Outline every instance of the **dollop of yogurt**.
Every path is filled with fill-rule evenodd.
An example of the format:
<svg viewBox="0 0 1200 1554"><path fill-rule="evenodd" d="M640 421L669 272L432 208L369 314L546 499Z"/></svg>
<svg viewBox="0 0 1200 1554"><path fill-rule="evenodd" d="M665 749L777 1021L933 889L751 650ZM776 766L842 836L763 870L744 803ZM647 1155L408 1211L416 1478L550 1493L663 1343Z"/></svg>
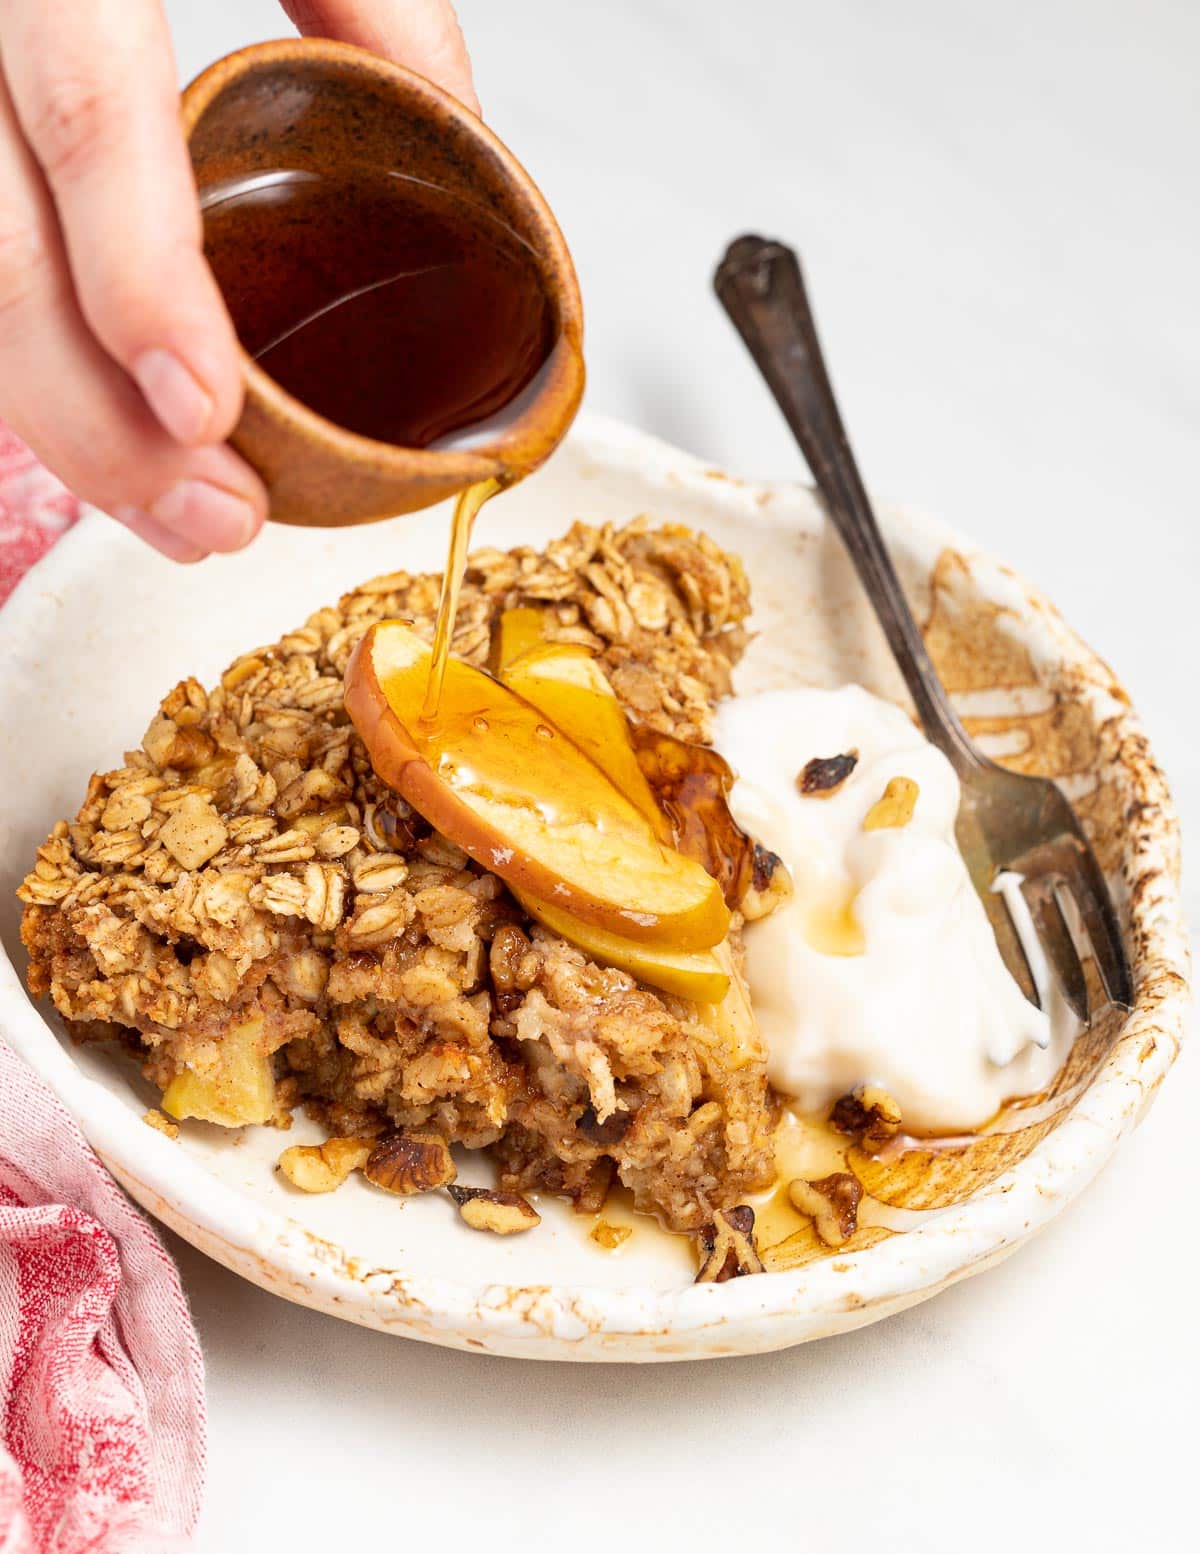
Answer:
<svg viewBox="0 0 1200 1554"><path fill-rule="evenodd" d="M1008 1100L1044 1090L1061 1066L1074 1034L1072 1018L1060 1000L1046 1000L1049 1015L1029 1004L1006 969L954 838L960 786L951 765L900 709L854 685L835 690L797 688L732 698L719 711L715 744L738 776L729 802L738 823L784 860L795 883L794 895L770 916L746 927L747 973L775 1087L804 1110L824 1107L862 1081L879 1083L898 1101L906 1131L945 1133L977 1129ZM866 830L864 820L894 777L914 780L919 791L910 820L902 826ZM797 778L809 761L855 752L858 760L848 779L825 796L800 794Z"/></svg>

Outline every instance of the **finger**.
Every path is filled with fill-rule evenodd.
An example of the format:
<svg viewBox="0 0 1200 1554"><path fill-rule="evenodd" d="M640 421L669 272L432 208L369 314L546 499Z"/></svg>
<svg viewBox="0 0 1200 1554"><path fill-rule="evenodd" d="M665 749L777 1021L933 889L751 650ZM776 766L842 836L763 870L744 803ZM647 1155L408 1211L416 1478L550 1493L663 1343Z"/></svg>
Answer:
<svg viewBox="0 0 1200 1554"><path fill-rule="evenodd" d="M76 292L87 323L108 352L132 375L166 432L186 445L220 441L230 433L240 412L243 391L233 326L202 252L202 230L190 164L182 137L169 38L157 0L81 0L69 7L40 0L0 0L0 35L4 39L3 67L18 120L52 190Z"/></svg>
<svg viewBox="0 0 1200 1554"><path fill-rule="evenodd" d="M0 80L0 415L48 467L85 499L109 511L120 510L131 525L152 521L203 550L233 550L250 541L266 513L266 493L254 473L226 446L187 449L169 437L149 411L133 382L95 340L77 304L49 194L27 147L19 137L8 94Z"/></svg>
<svg viewBox="0 0 1200 1554"><path fill-rule="evenodd" d="M144 512L133 506L124 504L114 507L112 515L129 527L161 527L191 542L203 542L210 549L224 551L240 549L256 535L263 521L262 516L242 492L221 484L219 471L197 470L171 484Z"/></svg>
<svg viewBox="0 0 1200 1554"><path fill-rule="evenodd" d="M172 560L187 564L198 562L205 559L209 553L191 541L174 533L152 519L131 510L123 514L112 515L139 538Z"/></svg>
<svg viewBox="0 0 1200 1554"><path fill-rule="evenodd" d="M420 73L453 94L476 114L480 111L472 76L471 64L461 28L450 0L281 0L285 9L302 34L328 37L358 45Z"/></svg>

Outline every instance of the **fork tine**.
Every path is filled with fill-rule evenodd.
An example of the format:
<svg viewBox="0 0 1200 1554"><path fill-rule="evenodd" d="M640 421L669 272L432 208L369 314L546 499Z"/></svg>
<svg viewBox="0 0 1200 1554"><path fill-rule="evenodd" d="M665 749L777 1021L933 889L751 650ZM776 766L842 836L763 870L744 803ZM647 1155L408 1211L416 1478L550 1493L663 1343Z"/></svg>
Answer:
<svg viewBox="0 0 1200 1554"><path fill-rule="evenodd" d="M1089 1019L1089 1003L1085 976L1073 938L1052 880L1034 880L1023 881L1021 891L1031 913L1042 950L1069 1006L1082 1023L1087 1024Z"/></svg>
<svg viewBox="0 0 1200 1554"><path fill-rule="evenodd" d="M1122 944L1115 911L1102 873L1091 850L1077 845L1070 867L1064 870L1062 883L1068 893L1086 932L1101 980L1110 1001L1127 1009L1133 1008L1132 979Z"/></svg>
<svg viewBox="0 0 1200 1554"><path fill-rule="evenodd" d="M992 884L990 888L979 892L1004 964L1028 1001L1038 1008L1042 1008L1042 999L1024 942L1012 914L1011 905L1001 882L1002 874Z"/></svg>

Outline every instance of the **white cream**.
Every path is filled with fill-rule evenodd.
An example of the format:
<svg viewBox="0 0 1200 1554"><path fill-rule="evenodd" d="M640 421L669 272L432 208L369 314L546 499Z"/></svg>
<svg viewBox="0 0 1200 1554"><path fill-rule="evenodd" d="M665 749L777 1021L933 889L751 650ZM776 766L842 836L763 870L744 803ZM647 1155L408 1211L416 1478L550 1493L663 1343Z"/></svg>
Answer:
<svg viewBox="0 0 1200 1554"><path fill-rule="evenodd" d="M907 1129L949 1133L985 1123L1006 1100L1040 1091L1051 1081L1065 1057L1076 1028L1060 997L1047 999L1048 1015L1029 1004L1007 971L954 839L960 785L950 765L901 710L853 685L838 690L794 689L732 699L720 711L715 744L739 775L730 802L740 824L785 860L795 881L792 899L746 932L748 978L759 1023L769 1047L771 1082L804 1109L823 1107L862 1081L879 1082L897 1100ZM912 819L904 827L864 831L863 821L894 776L913 779L920 789ZM796 777L811 759L855 752L859 762L841 787L825 797L800 795Z"/></svg>

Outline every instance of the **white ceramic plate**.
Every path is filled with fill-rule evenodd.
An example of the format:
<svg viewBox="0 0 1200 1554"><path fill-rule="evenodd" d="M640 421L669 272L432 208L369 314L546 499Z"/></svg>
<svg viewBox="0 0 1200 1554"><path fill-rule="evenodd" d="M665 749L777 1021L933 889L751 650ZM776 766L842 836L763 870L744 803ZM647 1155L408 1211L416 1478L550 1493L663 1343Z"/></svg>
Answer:
<svg viewBox="0 0 1200 1554"><path fill-rule="evenodd" d="M190 1123L174 1143L139 1121L156 1098L121 1059L70 1044L53 1015L26 998L13 891L52 821L77 809L90 771L120 763L168 687L190 672L210 682L236 653L273 638L361 579L387 570L440 568L447 516L437 511L366 528L331 533L271 527L249 553L184 570L162 561L100 515L89 515L26 579L0 615L0 935L13 960L0 962L0 1029L72 1109L95 1148L138 1201L199 1248L269 1290L337 1316L410 1337L532 1358L657 1360L764 1351L854 1327L896 1311L1001 1258L1057 1213L1096 1174L1145 1107L1179 1047L1186 999L1187 952L1176 887L1177 835L1169 801L1133 714L1110 673L1027 586L943 527L898 512L885 522L904 579L964 712L989 719L1003 749L1059 775L1092 822L1130 925L1139 1005L1073 1105L1027 1157L960 1203L875 1246L789 1271L696 1288L683 1242L639 1233L617 1255L600 1251L559 1204L546 1205L539 1232L507 1241L467 1231L441 1196L399 1205L354 1179L333 1195L310 1198L291 1189L272 1168L284 1138L265 1128L231 1134ZM758 635L738 676L742 689L853 680L902 701L901 685L840 550L807 488L741 485L632 430L587 418L545 469L485 512L481 544L545 543L575 519L622 521L641 512L699 527L743 556L753 582ZM286 1143L317 1136L300 1118Z"/></svg>

